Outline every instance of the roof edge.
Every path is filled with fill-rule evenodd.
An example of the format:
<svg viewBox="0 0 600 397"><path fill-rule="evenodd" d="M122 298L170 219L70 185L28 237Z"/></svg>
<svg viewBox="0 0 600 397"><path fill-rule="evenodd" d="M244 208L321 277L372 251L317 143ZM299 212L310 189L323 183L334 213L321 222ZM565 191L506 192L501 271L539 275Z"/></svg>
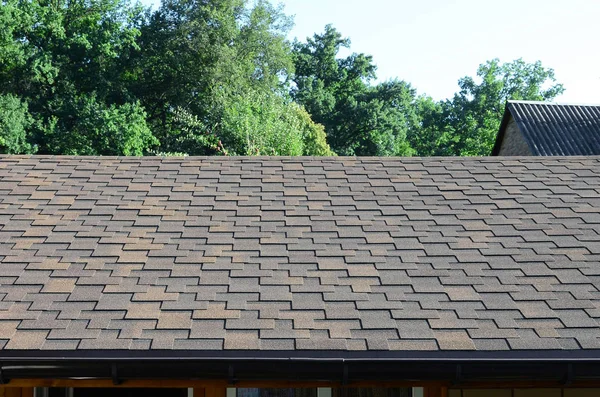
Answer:
<svg viewBox="0 0 600 397"><path fill-rule="evenodd" d="M50 351L28 350L0 350L0 363L15 361L83 361L87 360L98 361L128 361L132 360L165 361L304 361L337 361L341 362L360 361L462 361L466 360L485 361L505 361L518 360L541 361L600 361L600 349L580 350L533 350L481 351L470 350L444 351L319 351L315 350L299 351L287 351L279 350L269 351L247 350L211 351L172 350L139 351L121 350L76 350L66 351L62 350Z"/></svg>
<svg viewBox="0 0 600 397"><path fill-rule="evenodd" d="M512 101L507 101L505 105L505 109L495 143L491 152L491 156L498 156L500 151L503 140L506 132L506 128L510 119L512 116L509 109Z"/></svg>
<svg viewBox="0 0 600 397"><path fill-rule="evenodd" d="M173 156L166 157L156 156L90 156L68 155L22 155L0 154L0 165L4 162L23 160L37 160L41 162L48 162L54 160L89 161L109 160L136 161L144 160L151 161L158 161L166 163L172 162L177 163L184 161L211 161L220 162L235 161L258 162L268 160L272 161L293 162L315 160L331 162L338 162L346 160L353 160L367 162L380 162L397 161L418 163L444 161L452 161L461 162L470 161L495 163L503 161L497 157L485 156L386 156L268 156ZM536 155L516 156L512 157L541 163L545 159L553 159L561 161L600 159L600 154L596 155L575 155L571 156L555 155Z"/></svg>
<svg viewBox="0 0 600 397"><path fill-rule="evenodd" d="M573 102L562 102L556 101L552 102L548 101L543 101L521 100L508 100L507 103L514 103L529 104L536 105L559 106L581 106L600 107L600 103L595 103Z"/></svg>
<svg viewBox="0 0 600 397"><path fill-rule="evenodd" d="M600 382L600 350L596 350L593 359L566 358L568 351L562 351L563 359L530 360L515 357L505 360L490 360L462 358L440 360L430 359L419 360L415 358L398 356L394 359L377 358L351 360L340 358L334 361L326 358L277 360L261 357L260 353L253 352L254 357L236 361L231 357L220 356L202 360L189 360L171 356L169 360L148 360L130 358L126 361L109 358L102 360L90 357L78 360L64 357L36 361L0 359L1 383L9 384L14 380L66 379L111 380L115 384L130 380L158 379L171 380L225 381L233 385L239 382L254 382L252 387L263 382L333 382L343 385L348 385L354 382L366 382L370 383L406 381L419 382L432 381L460 383L496 381L502 383L530 379L541 382L561 384L565 382L586 381Z"/></svg>

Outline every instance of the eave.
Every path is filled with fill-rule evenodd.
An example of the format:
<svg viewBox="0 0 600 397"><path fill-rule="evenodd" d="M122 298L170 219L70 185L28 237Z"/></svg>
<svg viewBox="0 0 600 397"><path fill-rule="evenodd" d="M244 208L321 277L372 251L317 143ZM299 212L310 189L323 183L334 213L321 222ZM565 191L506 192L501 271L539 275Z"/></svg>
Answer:
<svg viewBox="0 0 600 397"><path fill-rule="evenodd" d="M191 352L37 352L4 352L0 360L1 382L11 385L21 385L35 379L41 384L49 380L76 383L82 380L111 382L115 385L131 382L156 381L178 381L191 384L219 384L234 387L316 387L382 385L391 386L439 383L453 385L510 384L532 382L559 387L574 384L600 385L600 351L586 351L426 352L421 353L407 352L354 353L349 352L224 352L215 354Z"/></svg>

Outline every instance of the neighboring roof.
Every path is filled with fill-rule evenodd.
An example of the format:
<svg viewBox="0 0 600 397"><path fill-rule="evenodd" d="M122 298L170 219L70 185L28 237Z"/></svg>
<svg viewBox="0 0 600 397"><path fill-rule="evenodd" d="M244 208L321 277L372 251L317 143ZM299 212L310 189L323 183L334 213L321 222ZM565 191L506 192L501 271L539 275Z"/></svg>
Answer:
<svg viewBox="0 0 600 397"><path fill-rule="evenodd" d="M451 351L499 352L515 358L519 351L579 350L600 358L600 279L600 157L539 158L224 158L32 157L0 156L0 357L14 351L78 351L85 356L91 352L185 350L187 355L213 355L217 352L249 350L285 356L297 353L405 357L426 353L439 356Z"/></svg>
<svg viewBox="0 0 600 397"><path fill-rule="evenodd" d="M576 105L526 101L508 101L500 129L492 155L498 155L510 116L514 118L533 155L540 156L569 156L600 155L600 105Z"/></svg>

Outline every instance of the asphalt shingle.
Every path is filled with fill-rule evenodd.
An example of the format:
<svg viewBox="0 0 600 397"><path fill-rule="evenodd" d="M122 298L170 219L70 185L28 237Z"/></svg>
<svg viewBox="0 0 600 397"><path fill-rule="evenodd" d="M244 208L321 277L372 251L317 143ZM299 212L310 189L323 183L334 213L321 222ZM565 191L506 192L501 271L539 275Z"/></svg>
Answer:
<svg viewBox="0 0 600 397"><path fill-rule="evenodd" d="M600 345L600 157L538 158L269 158L169 158L0 156L0 350L215 350L478 351L599 349Z"/></svg>

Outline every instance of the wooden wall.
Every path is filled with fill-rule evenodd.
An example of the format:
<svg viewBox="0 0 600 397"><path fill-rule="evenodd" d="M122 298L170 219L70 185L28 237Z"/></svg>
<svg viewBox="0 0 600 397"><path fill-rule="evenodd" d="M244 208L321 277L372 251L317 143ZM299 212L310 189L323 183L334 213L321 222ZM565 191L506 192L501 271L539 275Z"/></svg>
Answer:
<svg viewBox="0 0 600 397"><path fill-rule="evenodd" d="M6 387L0 387L0 397L33 397L34 395L34 389L32 388L7 387Z"/></svg>

